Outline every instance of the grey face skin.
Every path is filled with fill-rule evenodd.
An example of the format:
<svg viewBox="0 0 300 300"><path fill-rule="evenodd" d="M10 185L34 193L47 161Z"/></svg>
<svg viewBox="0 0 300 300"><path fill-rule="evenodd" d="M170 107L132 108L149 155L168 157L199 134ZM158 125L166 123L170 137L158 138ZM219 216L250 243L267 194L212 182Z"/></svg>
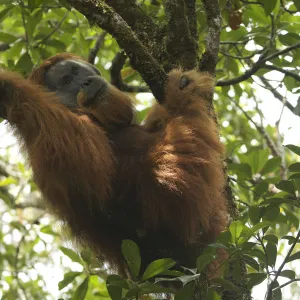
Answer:
<svg viewBox="0 0 300 300"><path fill-rule="evenodd" d="M92 65L86 62L78 60L63 60L54 65L45 73L44 78L45 86L51 91L56 92L56 93L60 99L62 104L66 105L67 107L74 108L78 107L77 100L77 96L80 90L83 90L87 97L89 101L93 100L98 94L104 92L107 86L107 82L102 78L100 73L98 69Z"/></svg>

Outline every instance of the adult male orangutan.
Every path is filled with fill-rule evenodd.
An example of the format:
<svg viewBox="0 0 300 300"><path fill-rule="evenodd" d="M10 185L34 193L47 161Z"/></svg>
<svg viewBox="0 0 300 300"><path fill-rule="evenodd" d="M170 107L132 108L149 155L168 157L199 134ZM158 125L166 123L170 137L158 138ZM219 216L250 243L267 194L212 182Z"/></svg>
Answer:
<svg viewBox="0 0 300 300"><path fill-rule="evenodd" d="M0 104L2 117L7 119L27 151L34 178L46 201L56 216L68 224L75 238L82 243L90 246L121 272L125 270L125 264L121 252L122 239L131 239L139 245L144 269L148 263L158 258L171 257L186 267L194 267L196 259L205 245L213 241L227 224L226 200L223 194L224 182L222 163L223 148L220 142L215 122L207 104L213 95L214 81L210 74L174 69L168 76L163 103L155 106L143 125L134 124L134 111L129 97L103 79L97 69L73 54L58 54L45 61L26 80L17 74L7 71L0 71Z"/></svg>

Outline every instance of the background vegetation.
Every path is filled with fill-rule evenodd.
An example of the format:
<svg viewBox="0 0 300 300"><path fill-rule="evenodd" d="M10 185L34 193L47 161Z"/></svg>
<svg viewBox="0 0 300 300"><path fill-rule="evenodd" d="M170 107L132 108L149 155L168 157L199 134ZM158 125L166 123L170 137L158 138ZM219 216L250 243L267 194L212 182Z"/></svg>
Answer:
<svg viewBox="0 0 300 300"><path fill-rule="evenodd" d="M137 108L139 121L143 119L153 100L145 81L156 97L161 98L166 72L178 64L188 68L199 66L216 74L216 92L214 106L218 114L222 139L227 148L226 160L229 179L228 197L232 219L229 230L223 233L217 243L208 247L195 263L195 270L186 270L186 274L170 273L172 281L181 281L185 287L175 296L176 300L202 299L250 299L250 293L259 286L259 299L300 299L300 274L295 265L300 258L299 235L300 148L295 145L300 141L297 136L283 147L282 123L300 126L299 74L300 44L300 1L270 0L222 0L218 1L168 0L110 0L104 1L80 0L0 0L0 60L2 67L28 75L31 69L44 59L58 52L73 52L86 58L100 69L103 76L125 91L131 92ZM165 291L148 279L165 274L174 263L171 259L156 261L145 273L138 277L139 265L138 250L128 240L123 243L123 254L132 261L131 270L137 277L134 283L111 274L108 265L94 258L88 249L76 253L70 244L62 242L59 224L48 215L39 201L40 195L32 179L30 170L18 152L17 143L7 131L4 121L0 127L0 299L7 299L138 299L143 294L151 294L154 300L160 296L152 294ZM218 247L226 248L230 255L228 261L222 265L222 277L214 280L205 278L205 265L216 256L215 252ZM219 8L223 18L222 27L218 24ZM274 126L266 125L270 119L275 120Z"/></svg>

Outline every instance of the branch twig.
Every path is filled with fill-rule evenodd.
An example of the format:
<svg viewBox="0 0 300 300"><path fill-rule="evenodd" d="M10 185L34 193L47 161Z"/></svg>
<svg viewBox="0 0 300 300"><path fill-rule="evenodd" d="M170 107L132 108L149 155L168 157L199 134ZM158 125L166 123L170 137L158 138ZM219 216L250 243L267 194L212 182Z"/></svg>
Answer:
<svg viewBox="0 0 300 300"><path fill-rule="evenodd" d="M41 45L41 44L45 44L48 39L57 31L58 31L61 26L68 16L69 12L67 11L59 23L57 23L57 24L50 33L47 34L42 40L37 43L34 47L37 47Z"/></svg>
<svg viewBox="0 0 300 300"><path fill-rule="evenodd" d="M89 54L88 61L89 63L94 64L95 64L95 59L98 53L99 49L103 46L105 37L107 34L107 32L103 31L98 37L95 44L94 48L91 49Z"/></svg>
<svg viewBox="0 0 300 300"><path fill-rule="evenodd" d="M286 75L294 78L295 80L300 81L300 75L297 74L289 70L286 70L275 65L264 65L264 69L265 68L272 70L275 70L280 72Z"/></svg>
<svg viewBox="0 0 300 300"><path fill-rule="evenodd" d="M129 85L123 82L121 74L121 71L123 67L126 60L126 56L124 52L121 52L117 53L112 62L112 65L110 69L111 79L111 84L115 85L117 88L123 91L134 93L143 92L150 92L150 90L145 86L135 86Z"/></svg>
<svg viewBox="0 0 300 300"><path fill-rule="evenodd" d="M275 157L281 157L281 153L280 152L277 148L274 142L271 138L267 132L263 127L259 125L255 122L253 120L248 114L236 101L232 100L231 100L243 113L250 122L254 125L258 132L262 135L271 151L272 155Z"/></svg>
<svg viewBox="0 0 300 300"><path fill-rule="evenodd" d="M266 62L271 60L274 58L298 48L300 48L300 43L298 43L276 52L267 56L262 55L257 62L253 64L253 66L242 75L239 76L231 79L225 80L221 80L217 81L216 85L218 86L222 86L233 85L239 83L248 79L257 72L260 68L264 67Z"/></svg>
<svg viewBox="0 0 300 300"><path fill-rule="evenodd" d="M298 10L294 11L289 9L285 7L284 0L280 0L281 7L284 8L282 9L292 15L298 12Z"/></svg>
<svg viewBox="0 0 300 300"><path fill-rule="evenodd" d="M259 77L259 78L265 86L263 86L263 87L271 92L275 98L276 98L283 103L284 103L287 108L293 113L295 113L295 108L292 104L287 101L285 101L285 98L269 83L267 79L263 77Z"/></svg>
<svg viewBox="0 0 300 300"><path fill-rule="evenodd" d="M289 250L282 263L278 269L274 278L270 284L269 285L266 296L266 300L272 300L273 294L273 289L274 285L278 278L278 277L282 271L282 270L287 262L293 250L298 242L300 238L300 230L299 230L295 239Z"/></svg>
<svg viewBox="0 0 300 300"><path fill-rule="evenodd" d="M294 279L287 282L273 289L273 292L275 292L275 291L280 289L294 282L300 281L300 277L299 279Z"/></svg>

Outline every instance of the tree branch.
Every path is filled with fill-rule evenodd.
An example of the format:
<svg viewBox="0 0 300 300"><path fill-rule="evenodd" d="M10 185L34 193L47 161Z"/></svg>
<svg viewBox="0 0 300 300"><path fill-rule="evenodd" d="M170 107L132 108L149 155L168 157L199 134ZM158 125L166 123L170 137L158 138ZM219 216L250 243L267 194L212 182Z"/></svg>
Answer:
<svg viewBox="0 0 300 300"><path fill-rule="evenodd" d="M261 126L259 125L255 122L253 120L249 115L237 102L232 99L231 101L239 108L250 122L254 125L257 130L262 136L265 140L267 144L267 145L271 151L272 155L275 157L281 157L281 153L280 152L277 148L274 142L271 138L267 131Z"/></svg>
<svg viewBox="0 0 300 300"><path fill-rule="evenodd" d="M246 56L233 55L224 51L221 49L218 51L225 56L230 57L234 59L243 60L249 59L254 57L255 55L260 54L264 51L262 50L254 52L253 53Z"/></svg>
<svg viewBox="0 0 300 300"><path fill-rule="evenodd" d="M187 11L187 18L189 23L190 33L192 37L196 40L197 50L198 48L198 35L197 22L196 5L196 1L194 0L184 0L185 2L186 7Z"/></svg>
<svg viewBox="0 0 300 300"><path fill-rule="evenodd" d="M294 78L295 80L300 81L300 75L297 74L289 70L286 70L275 65L264 65L264 69L265 68L272 70L275 70L280 72L286 75Z"/></svg>
<svg viewBox="0 0 300 300"><path fill-rule="evenodd" d="M160 103L163 99L164 95L164 87L166 80L166 75L164 71L157 61L148 51L147 49L140 41L121 16L115 12L110 6L103 2L96 2L93 0L67 0L71 5L87 17L90 22L97 25L105 30L115 38L119 45L126 53L130 60L132 65L141 75L150 88L156 98Z"/></svg>
<svg viewBox="0 0 300 300"><path fill-rule="evenodd" d="M218 0L202 0L203 5L205 10L208 28L208 32L206 38L206 50L202 56L200 63L199 69L202 71L206 71L212 74L216 73L215 72L215 68L217 63L219 49L220 39L220 35L222 22L222 18L220 12Z"/></svg>
<svg viewBox="0 0 300 300"><path fill-rule="evenodd" d="M263 83L265 85L264 89L265 88L271 92L275 98L276 98L284 104L291 112L295 114L295 108L292 104L287 101L285 101L284 97L269 83L267 79L263 77L259 77L259 78Z"/></svg>
<svg viewBox="0 0 300 300"><path fill-rule="evenodd" d="M179 65L186 69L192 69L196 67L197 59L197 42L191 34L189 21L187 16L186 5L184 0L165 0L163 3L167 20L167 25L166 46L167 50L172 61L172 68ZM189 9L192 9L192 6L189 6Z"/></svg>
<svg viewBox="0 0 300 300"><path fill-rule="evenodd" d="M137 35L143 44L147 47L149 47L151 42L152 42L157 30L157 26L149 16L143 12L140 6L136 2L136 0L106 0L105 2L114 9L114 11L120 15Z"/></svg>
<svg viewBox="0 0 300 300"><path fill-rule="evenodd" d="M273 289L274 293L277 289L278 290L294 282L296 282L300 281L300 277L299 279L296 279L290 280L287 282Z"/></svg>
<svg viewBox="0 0 300 300"><path fill-rule="evenodd" d="M271 60L274 58L286 53L295 49L300 48L300 43L298 43L293 45L282 50L276 52L268 56L264 56L264 54L262 54L258 61L254 63L252 67L244 73L244 74L234 78L226 80L221 80L217 81L216 85L218 86L222 86L233 85L239 83L248 79L258 71L259 69L264 67L266 62Z"/></svg>
<svg viewBox="0 0 300 300"><path fill-rule="evenodd" d="M251 39L247 39L243 41L220 41L220 44L223 45L242 45L247 44L250 40Z"/></svg>
<svg viewBox="0 0 300 300"><path fill-rule="evenodd" d="M143 92L150 92L150 90L145 86L135 86L129 85L123 82L121 74L121 71L123 67L126 60L126 56L124 52L121 52L117 53L112 62L112 65L110 69L111 79L111 84L115 85L117 88L123 91L134 93Z"/></svg>
<svg viewBox="0 0 300 300"><path fill-rule="evenodd" d="M298 10L294 11L291 10L286 8L285 5L284 0L280 0L281 7L284 8L282 9L292 15L298 12Z"/></svg>
<svg viewBox="0 0 300 300"><path fill-rule="evenodd" d="M107 34L107 32L103 31L98 37L95 44L94 48L91 49L89 54L88 61L89 63L94 64L95 64L95 59L98 53L99 49L103 46L105 38L105 37Z"/></svg>
<svg viewBox="0 0 300 300"><path fill-rule="evenodd" d="M59 23L56 24L56 25L51 32L46 35L43 39L34 45L34 47L37 47L41 45L41 44L45 44L49 38L51 38L52 35L56 32L57 32L68 16L69 12L67 11Z"/></svg>
<svg viewBox="0 0 300 300"><path fill-rule="evenodd" d="M42 210L46 210L46 207L40 203L30 202L25 202L23 203L15 204L14 208L17 209L23 209L32 208Z"/></svg>

